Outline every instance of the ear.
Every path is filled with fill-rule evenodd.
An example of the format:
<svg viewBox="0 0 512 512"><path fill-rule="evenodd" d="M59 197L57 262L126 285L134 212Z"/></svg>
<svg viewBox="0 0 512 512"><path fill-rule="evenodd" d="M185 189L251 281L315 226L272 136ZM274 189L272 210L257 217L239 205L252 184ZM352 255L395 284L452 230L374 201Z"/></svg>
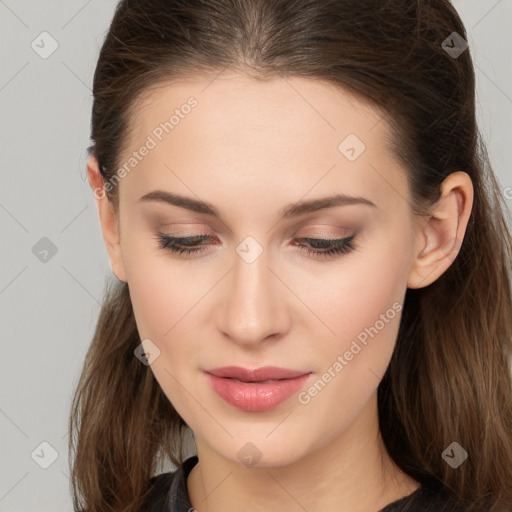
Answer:
<svg viewBox="0 0 512 512"><path fill-rule="evenodd" d="M121 254L119 225L118 221L118 217L112 204L107 197L105 193L103 177L100 172L97 160L92 154L87 158L87 168L89 181L97 206L104 241L112 267L113 272L119 280L126 282L126 276Z"/></svg>
<svg viewBox="0 0 512 512"><path fill-rule="evenodd" d="M473 187L471 179L467 173L459 171L451 174L444 180L441 186L441 195L438 201L433 205L429 219L420 221L417 227L414 251L415 256L411 263L408 278L408 288L420 288L428 286L447 270L459 252L470 216L473 202Z"/></svg>

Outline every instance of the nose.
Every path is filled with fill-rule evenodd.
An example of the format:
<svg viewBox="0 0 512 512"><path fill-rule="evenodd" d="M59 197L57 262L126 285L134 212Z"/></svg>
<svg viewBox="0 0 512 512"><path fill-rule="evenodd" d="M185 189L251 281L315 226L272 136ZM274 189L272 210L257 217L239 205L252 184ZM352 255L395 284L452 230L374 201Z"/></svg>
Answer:
<svg viewBox="0 0 512 512"><path fill-rule="evenodd" d="M263 342L270 339L275 340L281 337L290 327L290 314L287 306L291 293L279 277L279 272L270 267L268 254L264 251L256 260L249 263L237 254L234 258L233 267L226 277L221 290L222 295L217 305L217 329L234 342L247 347L258 346Z"/></svg>

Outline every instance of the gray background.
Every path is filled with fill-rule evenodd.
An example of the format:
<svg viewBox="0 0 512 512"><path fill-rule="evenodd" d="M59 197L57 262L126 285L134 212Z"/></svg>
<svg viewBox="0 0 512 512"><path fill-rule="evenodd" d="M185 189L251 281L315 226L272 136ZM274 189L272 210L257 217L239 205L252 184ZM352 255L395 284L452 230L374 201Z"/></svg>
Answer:
<svg viewBox="0 0 512 512"><path fill-rule="evenodd" d="M115 0L0 0L0 139L1 143L0 206L0 325L2 336L0 407L0 512L71 511L67 442L67 425L70 401L97 319L105 279L112 275L99 224L96 207L87 179L85 160L89 137L92 79L99 50L116 4ZM509 57L512 46L512 0L455 0L454 4L466 25L477 74L477 94L479 123L509 208L512 213L512 150L511 146L512 74ZM30 45L44 31L48 31L60 46L49 58L43 60ZM56 254L49 253L45 263L36 256L34 246L49 244L47 237L55 247ZM46 470L39 465L51 462L52 451L43 442L49 443L59 455ZM44 49L51 48L47 38Z"/></svg>

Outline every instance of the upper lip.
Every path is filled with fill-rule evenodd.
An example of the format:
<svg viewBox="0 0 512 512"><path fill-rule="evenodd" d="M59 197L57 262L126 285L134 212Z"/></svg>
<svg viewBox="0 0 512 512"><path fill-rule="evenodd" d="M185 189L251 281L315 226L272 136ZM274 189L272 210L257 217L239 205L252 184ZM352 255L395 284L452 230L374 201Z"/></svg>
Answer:
<svg viewBox="0 0 512 512"><path fill-rule="evenodd" d="M227 366L210 369L205 372L218 377L235 378L247 382L256 382L268 380L289 379L298 377L311 372L300 371L277 367L268 366L252 369L234 366Z"/></svg>

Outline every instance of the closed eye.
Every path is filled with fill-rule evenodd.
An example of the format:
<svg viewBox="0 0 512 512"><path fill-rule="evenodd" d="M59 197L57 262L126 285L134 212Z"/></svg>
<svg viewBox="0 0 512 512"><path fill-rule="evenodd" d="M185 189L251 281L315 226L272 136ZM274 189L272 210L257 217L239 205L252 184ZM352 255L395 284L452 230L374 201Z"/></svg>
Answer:
<svg viewBox="0 0 512 512"><path fill-rule="evenodd" d="M349 253L355 249L353 242L355 235L349 237L338 239L299 238L295 241L305 242L308 245L296 244L309 255L325 257L333 257ZM191 237L172 237L159 231L157 238L160 248L182 255L200 254L206 251L205 247L209 241L213 241L213 237L207 234L203 234Z"/></svg>

